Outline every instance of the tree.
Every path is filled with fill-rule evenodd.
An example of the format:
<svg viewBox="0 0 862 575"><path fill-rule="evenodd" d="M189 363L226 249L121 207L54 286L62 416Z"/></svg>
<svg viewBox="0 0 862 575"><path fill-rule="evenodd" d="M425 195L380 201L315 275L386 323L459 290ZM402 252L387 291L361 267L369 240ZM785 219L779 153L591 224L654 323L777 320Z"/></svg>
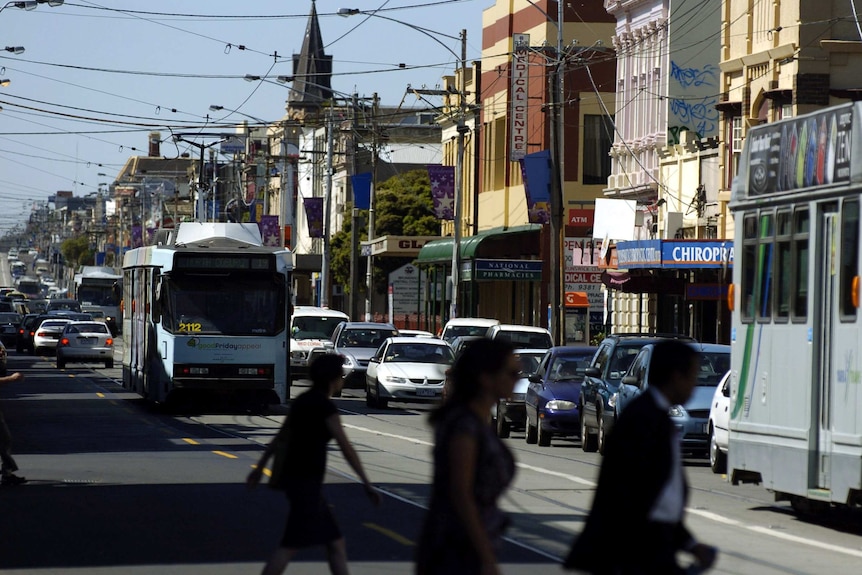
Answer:
<svg viewBox="0 0 862 575"><path fill-rule="evenodd" d="M375 213L375 236L394 235L420 236L425 235L440 235L440 221L434 216L430 182L427 170L413 170L393 177L379 185L376 192ZM330 243L331 253L331 271L333 283L342 285L347 293L350 287L350 251L351 219L346 217L343 229L333 236ZM409 262L414 258L386 258L374 258L374 281L375 289L379 294L387 288L388 274ZM357 273L364 277L367 259L363 257L358 262ZM360 241L367 240L367 227L360 231ZM347 205L344 213L352 213L352 206ZM360 282L362 291L364 292L364 282Z"/></svg>
<svg viewBox="0 0 862 575"><path fill-rule="evenodd" d="M94 252L90 247L89 239L85 236L80 236L68 239L63 242L60 249L64 259L69 265L76 269L79 265L92 265L94 262Z"/></svg>

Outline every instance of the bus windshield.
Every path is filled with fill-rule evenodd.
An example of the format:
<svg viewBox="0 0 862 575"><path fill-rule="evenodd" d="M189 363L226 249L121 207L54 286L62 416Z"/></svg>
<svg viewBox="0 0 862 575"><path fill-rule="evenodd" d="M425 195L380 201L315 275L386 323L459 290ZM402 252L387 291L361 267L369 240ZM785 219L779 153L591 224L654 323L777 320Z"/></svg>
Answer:
<svg viewBox="0 0 862 575"><path fill-rule="evenodd" d="M284 329L284 316L272 311L284 308L284 286L275 277L263 274L250 276L232 273L218 276L186 275L174 274L163 284L161 297L162 307L162 320L166 329L172 333L187 334L230 335L274 335Z"/></svg>
<svg viewBox="0 0 862 575"><path fill-rule="evenodd" d="M117 291L111 285L93 285L81 284L77 290L77 295L78 299L82 304L100 306L115 306L119 305L119 299Z"/></svg>

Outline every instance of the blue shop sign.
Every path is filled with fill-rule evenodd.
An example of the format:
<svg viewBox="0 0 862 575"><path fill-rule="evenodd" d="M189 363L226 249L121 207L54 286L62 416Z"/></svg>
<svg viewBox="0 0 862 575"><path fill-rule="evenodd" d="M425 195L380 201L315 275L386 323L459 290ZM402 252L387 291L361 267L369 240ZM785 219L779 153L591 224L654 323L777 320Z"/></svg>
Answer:
<svg viewBox="0 0 862 575"><path fill-rule="evenodd" d="M524 281L541 281L542 277L542 260L500 260L474 259L475 273L474 280L501 280Z"/></svg>
<svg viewBox="0 0 862 575"><path fill-rule="evenodd" d="M702 269L732 267L734 258L734 250L732 241L701 240L642 240L638 241L622 242L617 244L618 268L625 269Z"/></svg>

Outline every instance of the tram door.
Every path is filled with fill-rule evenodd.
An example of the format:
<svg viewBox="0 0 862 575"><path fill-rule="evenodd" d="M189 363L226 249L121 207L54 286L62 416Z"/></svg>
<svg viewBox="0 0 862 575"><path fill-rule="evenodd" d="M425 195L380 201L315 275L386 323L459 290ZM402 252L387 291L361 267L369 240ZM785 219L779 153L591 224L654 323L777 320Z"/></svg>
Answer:
<svg viewBox="0 0 862 575"><path fill-rule="evenodd" d="M839 255L837 252L839 244L838 230L839 226L838 205L830 202L821 209L819 239L817 251L818 256L814 263L817 291L814 300L816 308L813 334L817 360L814 363L812 418L816 418L810 428L817 435L813 440L812 456L817 459L810 468L817 474L810 483L814 488L831 489L831 468L832 390L834 321L837 316Z"/></svg>

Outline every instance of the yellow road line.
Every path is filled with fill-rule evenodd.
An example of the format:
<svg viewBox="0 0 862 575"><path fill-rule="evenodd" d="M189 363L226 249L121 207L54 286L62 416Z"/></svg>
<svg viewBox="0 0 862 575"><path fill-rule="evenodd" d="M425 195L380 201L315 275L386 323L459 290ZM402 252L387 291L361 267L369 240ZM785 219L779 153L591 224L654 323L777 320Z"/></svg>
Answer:
<svg viewBox="0 0 862 575"><path fill-rule="evenodd" d="M378 532L385 536L386 536L403 545L408 546L415 546L414 542L393 531L373 523L362 523L365 527Z"/></svg>
<svg viewBox="0 0 862 575"><path fill-rule="evenodd" d="M238 456L225 452L216 450L216 451L211 452L213 453L224 457L230 459L236 459L239 457Z"/></svg>
<svg viewBox="0 0 862 575"><path fill-rule="evenodd" d="M263 468L262 474L266 476L271 478L272 474L271 470L267 468ZM257 468L257 465L251 465L252 468L255 469Z"/></svg>
<svg viewBox="0 0 862 575"><path fill-rule="evenodd" d="M71 378L75 378L75 375L71 374L69 374L68 377Z"/></svg>
<svg viewBox="0 0 862 575"><path fill-rule="evenodd" d="M197 441L193 439L189 438L182 438L182 440L188 444L193 445L199 445L201 444Z"/></svg>
<svg viewBox="0 0 862 575"><path fill-rule="evenodd" d="M97 392L96 394L98 398L103 398L106 396L103 393L99 392Z"/></svg>

